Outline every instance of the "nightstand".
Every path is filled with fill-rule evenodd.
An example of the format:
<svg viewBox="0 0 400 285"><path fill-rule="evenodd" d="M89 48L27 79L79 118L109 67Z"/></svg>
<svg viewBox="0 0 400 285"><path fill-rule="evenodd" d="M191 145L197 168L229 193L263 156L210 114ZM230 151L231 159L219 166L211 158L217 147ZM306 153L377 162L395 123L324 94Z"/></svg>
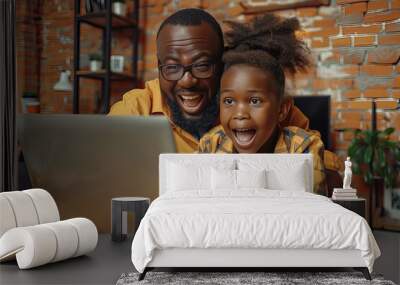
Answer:
<svg viewBox="0 0 400 285"><path fill-rule="evenodd" d="M366 218L366 214L365 216L366 210L366 199L362 198L357 198L353 199L331 199L333 202L338 204L345 208L350 210L358 214L364 218Z"/></svg>
<svg viewBox="0 0 400 285"><path fill-rule="evenodd" d="M122 241L126 239L128 234L127 225L127 212L131 212L135 214L135 231L136 231L149 206L150 202L150 198L138 197L120 197L116 198L113 198L111 203L112 213L112 231L111 236L113 241Z"/></svg>

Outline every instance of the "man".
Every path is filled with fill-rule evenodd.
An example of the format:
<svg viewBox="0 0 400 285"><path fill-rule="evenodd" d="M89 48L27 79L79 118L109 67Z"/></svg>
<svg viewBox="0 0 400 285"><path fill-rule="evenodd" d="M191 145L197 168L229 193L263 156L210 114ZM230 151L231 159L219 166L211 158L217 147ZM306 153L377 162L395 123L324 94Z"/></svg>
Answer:
<svg viewBox="0 0 400 285"><path fill-rule="evenodd" d="M173 14L162 23L157 34L157 52L159 68L159 78L146 82L144 89L135 89L124 94L123 99L112 106L109 115L163 115L167 117L171 124L178 153L188 153L197 151L199 140L208 130L219 124L218 113L218 97L219 84L222 68L221 58L224 49L223 34L217 21L208 13L200 9L183 9ZM308 128L308 119L293 105L292 101L287 101L291 106L285 125L294 125L304 128Z"/></svg>

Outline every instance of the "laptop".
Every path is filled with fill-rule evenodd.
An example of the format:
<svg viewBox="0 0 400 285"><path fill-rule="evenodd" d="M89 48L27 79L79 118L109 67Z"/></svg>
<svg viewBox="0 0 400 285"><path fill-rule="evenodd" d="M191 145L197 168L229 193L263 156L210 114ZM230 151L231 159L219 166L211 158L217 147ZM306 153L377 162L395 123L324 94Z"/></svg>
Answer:
<svg viewBox="0 0 400 285"><path fill-rule="evenodd" d="M154 200L158 195L158 159L160 153L174 153L176 149L168 120L162 116L141 117L137 116L72 115L43 115L26 114L17 118L18 134L32 186L42 188L50 192L58 206L62 219L77 217L85 217L91 219L98 228L99 232L110 232L111 226L111 199L115 197L131 196L148 197Z"/></svg>

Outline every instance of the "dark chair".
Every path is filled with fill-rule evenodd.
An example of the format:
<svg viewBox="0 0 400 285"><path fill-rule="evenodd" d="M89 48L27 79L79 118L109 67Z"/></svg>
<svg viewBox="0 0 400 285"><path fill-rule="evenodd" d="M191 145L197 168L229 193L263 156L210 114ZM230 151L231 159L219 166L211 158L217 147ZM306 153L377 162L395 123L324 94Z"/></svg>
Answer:
<svg viewBox="0 0 400 285"><path fill-rule="evenodd" d="M310 122L310 129L319 131L321 135L321 138L327 150L331 150L330 131L330 96L326 95L306 95L302 96L293 96L294 101L294 105L298 107L308 118Z"/></svg>
<svg viewBox="0 0 400 285"><path fill-rule="evenodd" d="M310 129L319 131L326 150L332 151L331 147L330 132L330 95L306 95L304 96L294 96L294 105L298 107L308 118L310 122ZM331 170L326 169L325 173L328 189L328 197L331 197L333 192L333 188L338 188L342 187L342 178L339 172Z"/></svg>

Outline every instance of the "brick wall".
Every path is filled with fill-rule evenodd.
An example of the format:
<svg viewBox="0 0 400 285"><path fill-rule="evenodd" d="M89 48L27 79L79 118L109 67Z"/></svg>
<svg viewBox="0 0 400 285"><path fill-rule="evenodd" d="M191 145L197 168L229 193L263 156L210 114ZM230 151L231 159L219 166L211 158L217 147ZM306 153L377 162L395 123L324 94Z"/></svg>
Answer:
<svg viewBox="0 0 400 285"><path fill-rule="evenodd" d="M311 49L314 66L305 73L296 75L292 83L292 92L297 95L308 94L326 94L332 97L332 108L331 117L334 146L337 152L344 156L352 135L333 131L345 127L366 128L370 126L371 110L371 98L377 98L378 112L378 125L380 129L391 126L396 128L396 132L393 136L394 140L400 140L400 111L395 109L400 95L400 0L361 1L357 0L331 0L330 6L313 7L279 11L278 13L286 17L295 16L299 18L304 30L302 36ZM42 109L52 112L69 111L71 106L63 107L63 100L70 98L70 94L58 93L52 90L52 86L57 80L61 69L67 68L72 70L72 53L73 7L72 1L49 0L42 2L42 34L43 46L40 57L40 92ZM161 21L178 9L189 7L205 8L215 16L220 23L225 19L249 20L251 16L246 15L238 0L141 0L140 14L142 31L139 64L140 77L145 80L157 77L157 64L155 36ZM82 106L87 112L93 111L95 99L99 87L90 80L80 85L84 87ZM96 34L91 27L82 32L82 53L98 49L100 44L100 34ZM126 63L130 60L129 42L124 41L123 35L117 35L113 47L113 54L124 54ZM118 100L129 86L119 85L113 88L113 101Z"/></svg>
<svg viewBox="0 0 400 285"><path fill-rule="evenodd" d="M23 92L33 92L39 95L40 83L39 85L40 59L41 47L39 34L41 29L40 24L40 14L41 14L39 2L38 0L33 0L31 1L22 1L17 3L18 15L16 22L16 41L17 69L16 67L17 75L17 89L18 99L22 98ZM21 100L19 100L18 109L21 110Z"/></svg>

